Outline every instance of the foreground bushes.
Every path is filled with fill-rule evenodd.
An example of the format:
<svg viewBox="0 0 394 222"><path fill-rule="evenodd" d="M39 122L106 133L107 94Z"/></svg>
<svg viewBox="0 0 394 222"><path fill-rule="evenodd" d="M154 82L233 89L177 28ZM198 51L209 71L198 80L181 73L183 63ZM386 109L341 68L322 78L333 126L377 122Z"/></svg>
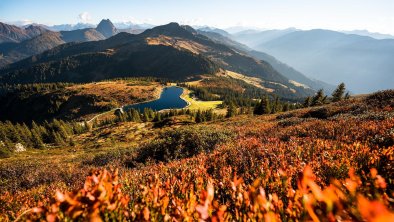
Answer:
<svg viewBox="0 0 394 222"><path fill-rule="evenodd" d="M280 199L277 193L269 193L263 188L266 184L266 178L258 178L251 184L246 184L243 179L235 176L229 184L218 183L210 178L198 177L194 182L185 180L187 177L179 179L175 177L162 181L156 176L150 179L148 183L140 186L138 196L122 192L118 179L118 171L111 174L106 171L94 171L87 179L83 189L75 192L65 194L58 192L52 205L48 207L36 207L27 212L26 218L33 220L43 219L48 221L67 220L112 221L110 220L123 221L129 220L138 221L171 221L175 220L242 221L248 220L257 221L299 220L328 221L342 220L393 221L394 215L388 208L389 200L385 191L387 184L374 168L369 172L367 188L373 196L366 197L359 189L364 185L352 168L345 180L334 180L329 185L322 188L315 182L316 177L313 173L310 166L306 166L297 180L297 186L293 188L288 177L285 172L279 171L281 181L279 185L284 188L285 198ZM223 196L218 195L218 190L227 194L223 203Z"/></svg>
<svg viewBox="0 0 394 222"><path fill-rule="evenodd" d="M374 93L370 95L365 99L367 104L371 107L376 108L383 108L390 107L392 110L394 107L394 90L383 90L385 91L381 91Z"/></svg>
<svg viewBox="0 0 394 222"><path fill-rule="evenodd" d="M31 219L88 220L92 212L96 212L92 218L105 220L158 221L174 220L239 221L308 221L312 220L331 221L391 221L394 207L394 149L393 145L394 133L393 110L384 108L371 111L367 109L360 113L354 111L351 106L360 106L355 99L352 105L341 108L339 104L327 106L330 113L338 113L327 118L303 118L310 110L298 110L286 115L253 117L241 116L224 121L179 128L157 135L158 140L153 140L135 153L131 148L118 153L117 149L105 154L96 156L89 164L76 165L72 172L80 170L79 176L83 177L90 170L82 167L102 166L107 169L119 168L119 179L114 174L106 177L111 179L100 179L106 172L102 170L93 172L88 178L88 182L81 191L68 193L76 187L83 187L73 178L64 185L51 181L43 184L35 183L27 189L10 189L10 181L21 181L14 176L9 178L7 172L0 176L4 191L0 195L0 219L13 220L25 212L20 219ZM56 168L49 166L45 168L35 168L31 174L25 173L26 181L32 178L49 178L45 174L56 175ZM126 163L137 160L141 162L132 167ZM59 189L65 198L53 194Z"/></svg>
<svg viewBox="0 0 394 222"><path fill-rule="evenodd" d="M226 142L235 137L235 133L227 130L217 130L206 127L186 127L182 128L179 128L175 130L165 132L158 136L155 141L140 148L135 161L142 162L146 162L147 158L157 161L168 161L190 157L202 153L207 153L211 151L219 144Z"/></svg>

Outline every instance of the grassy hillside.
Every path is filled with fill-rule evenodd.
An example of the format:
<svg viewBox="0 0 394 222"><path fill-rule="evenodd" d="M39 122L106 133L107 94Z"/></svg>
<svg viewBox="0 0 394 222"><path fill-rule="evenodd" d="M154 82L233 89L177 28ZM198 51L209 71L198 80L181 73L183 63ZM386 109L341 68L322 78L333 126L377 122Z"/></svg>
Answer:
<svg viewBox="0 0 394 222"><path fill-rule="evenodd" d="M226 45L232 48L236 49L243 54L246 54L257 59L257 60L261 60L266 62L270 64L274 69L287 78L290 82L295 81L303 84L310 88L317 90L322 88L328 91L332 91L334 87L333 86L320 81L314 80L309 78L303 74L291 67L278 60L272 56L267 54L260 51L256 51L249 47L231 39L231 37L237 39L237 35L233 36L224 36L218 33L209 31L204 31L198 30L199 33L205 36L218 43ZM262 41L262 39L259 40Z"/></svg>
<svg viewBox="0 0 394 222"><path fill-rule="evenodd" d="M0 161L0 175L2 188L0 195L0 210L2 218L12 220L23 214L21 219L56 218L62 220L95 218L99 217L116 220L164 220L173 218L179 220L242 220L248 218L256 220L334 220L338 218L345 220L389 221L393 219L393 168L392 164L394 152L394 91L387 91L318 107L301 109L289 112L260 116L242 115L224 120L195 124L186 116L172 117L172 123L160 126L154 123L122 122L102 126L76 136L74 145L40 150L30 150ZM81 189L86 176L85 187Z"/></svg>
<svg viewBox="0 0 394 222"><path fill-rule="evenodd" d="M33 120L38 121L49 120L54 118L66 120L79 120L88 119L96 114L126 105L151 100L159 97L162 88L161 84L153 79L146 78L146 80L142 79L117 80L83 84L68 84L64 86L56 87L45 87L57 84L22 85L22 88L8 89L9 93L3 93L0 97L0 103L2 103L0 110L0 120L4 121L7 120L30 123Z"/></svg>
<svg viewBox="0 0 394 222"><path fill-rule="evenodd" d="M198 98L191 97L192 92L191 91L186 89L182 95L181 98L182 98L189 103L188 104L187 108L193 110L203 110L216 109L224 102L219 100L217 101L204 101L198 100Z"/></svg>

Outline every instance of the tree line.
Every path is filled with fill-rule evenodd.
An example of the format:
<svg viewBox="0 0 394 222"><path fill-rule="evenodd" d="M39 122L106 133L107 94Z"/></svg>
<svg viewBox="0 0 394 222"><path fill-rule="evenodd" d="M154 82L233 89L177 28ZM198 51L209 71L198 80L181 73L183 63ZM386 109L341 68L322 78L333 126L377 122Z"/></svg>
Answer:
<svg viewBox="0 0 394 222"><path fill-rule="evenodd" d="M337 87L332 93L330 98L329 96L324 93L323 89L318 90L318 91L313 97L309 96L304 100L303 106L306 107L317 106L329 103L330 102L336 102L350 98L350 93L346 91L346 87L344 83L340 83Z"/></svg>
<svg viewBox="0 0 394 222"><path fill-rule="evenodd" d="M179 109L173 109L162 111L155 111L150 108L145 108L141 111L137 109L132 108L125 111L120 111L120 109L115 111L116 119L110 118L97 123L97 121L93 123L92 127L96 127L117 122L152 122L157 123L162 121L171 117L184 115L189 116L191 121L193 121L197 123L211 121L225 118L224 116L216 113L211 109L207 110L201 110Z"/></svg>
<svg viewBox="0 0 394 222"><path fill-rule="evenodd" d="M74 142L72 138L73 135L84 133L88 130L87 124L79 123L68 123L61 120L56 120L56 119L51 122L46 122L39 124L33 121L29 126L24 123L11 123L10 121L0 122L0 157L8 154L11 152L13 152L17 144L22 145L23 147L40 149L52 146L74 145Z"/></svg>

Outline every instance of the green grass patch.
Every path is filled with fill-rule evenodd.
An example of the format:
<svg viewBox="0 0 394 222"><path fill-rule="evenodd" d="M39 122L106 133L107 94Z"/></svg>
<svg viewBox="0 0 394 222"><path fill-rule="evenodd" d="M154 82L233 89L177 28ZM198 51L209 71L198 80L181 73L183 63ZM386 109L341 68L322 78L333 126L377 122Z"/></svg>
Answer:
<svg viewBox="0 0 394 222"><path fill-rule="evenodd" d="M222 101L200 101L196 100L191 97L190 96L190 92L188 89L184 89L184 93L180 97L189 103L189 105L187 108L191 110L198 110L198 109L202 110L217 109L219 105L220 105L224 102Z"/></svg>

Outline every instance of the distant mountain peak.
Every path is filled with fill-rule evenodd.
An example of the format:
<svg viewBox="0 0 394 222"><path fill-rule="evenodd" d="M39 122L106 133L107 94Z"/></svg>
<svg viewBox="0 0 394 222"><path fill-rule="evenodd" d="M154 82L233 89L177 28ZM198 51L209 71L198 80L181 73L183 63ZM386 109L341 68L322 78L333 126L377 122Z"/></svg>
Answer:
<svg viewBox="0 0 394 222"><path fill-rule="evenodd" d="M7 42L19 42L32 38L41 34L47 31L46 29L38 26L30 26L25 29L12 25L5 24L0 22L0 43Z"/></svg>
<svg viewBox="0 0 394 222"><path fill-rule="evenodd" d="M175 37L185 37L187 38L194 37L195 34L197 34L196 30L189 26L182 26L175 22L173 22L168 24L160 26L157 26L151 29L149 29L144 32L144 35L151 36L156 36L163 35Z"/></svg>
<svg viewBox="0 0 394 222"><path fill-rule="evenodd" d="M96 30L102 34L107 38L112 36L118 33L118 31L112 22L108 19L103 19L98 25L96 29Z"/></svg>
<svg viewBox="0 0 394 222"><path fill-rule="evenodd" d="M50 31L45 28L41 26L37 25L30 24L30 25L25 28L26 32L28 32L30 36L37 36L44 33Z"/></svg>

